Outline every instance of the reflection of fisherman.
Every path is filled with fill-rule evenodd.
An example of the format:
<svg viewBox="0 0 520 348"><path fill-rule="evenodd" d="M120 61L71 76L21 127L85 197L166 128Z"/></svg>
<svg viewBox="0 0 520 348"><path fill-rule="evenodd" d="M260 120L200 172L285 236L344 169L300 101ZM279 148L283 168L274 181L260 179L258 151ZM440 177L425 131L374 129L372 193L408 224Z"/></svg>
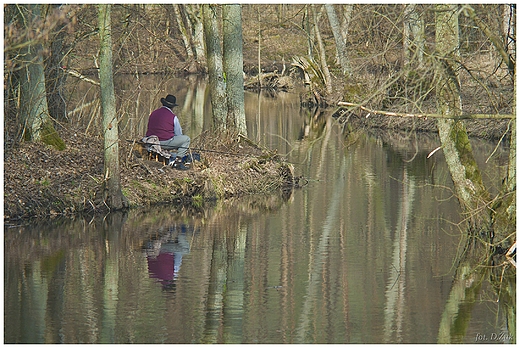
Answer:
<svg viewBox="0 0 520 348"><path fill-rule="evenodd" d="M147 255L148 269L150 278L157 278L165 289L172 285L174 280L177 279L182 260L183 255L188 254L190 249L190 246L185 234L181 233L173 240L169 239L163 240L156 240L147 251Z"/></svg>

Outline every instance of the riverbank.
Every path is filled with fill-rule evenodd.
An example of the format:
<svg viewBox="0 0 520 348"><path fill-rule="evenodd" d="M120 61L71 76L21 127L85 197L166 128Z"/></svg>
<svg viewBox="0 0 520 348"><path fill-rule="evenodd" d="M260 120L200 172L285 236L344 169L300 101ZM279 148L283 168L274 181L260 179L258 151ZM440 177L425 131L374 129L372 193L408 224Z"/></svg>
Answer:
<svg viewBox="0 0 520 348"><path fill-rule="evenodd" d="M274 152L260 147L239 134L229 133L219 137L212 136L207 132L192 140L192 148L211 150L200 152L202 161L193 163L189 171L178 171L160 163L137 158L133 153L131 143L120 142L120 163L122 191L129 201L131 207L144 207L159 204L175 204L202 205L204 201L247 195L278 192L291 188L297 183L290 165ZM80 130L63 137L67 148L62 151L38 143L24 142L4 153L4 221L59 216L70 216L83 213L107 213L107 207L102 200L103 166L102 137L85 136Z"/></svg>
<svg viewBox="0 0 520 348"><path fill-rule="evenodd" d="M192 148L201 149L201 162L194 162L189 171L177 171L158 162L147 161L137 158L132 152L132 144L124 140L120 141L120 162L122 190L132 207L145 207L163 204L183 205L198 208L211 201L249 195L281 193L285 194L301 184L299 177L295 176L292 167L273 151L261 147L243 136L233 133L222 134L218 137L206 132L192 140ZM40 143L24 142L4 145L4 221L84 214L106 213L108 209L102 198L103 172L102 136L85 135L85 130L69 128L61 134L67 149L60 151ZM343 126L346 135L351 131L365 131L382 135L394 134L396 129L408 135L415 131L436 134L435 120L420 120L374 115L369 116L341 114L336 121ZM467 121L469 136L507 143L509 138L508 120L495 121L481 120Z"/></svg>

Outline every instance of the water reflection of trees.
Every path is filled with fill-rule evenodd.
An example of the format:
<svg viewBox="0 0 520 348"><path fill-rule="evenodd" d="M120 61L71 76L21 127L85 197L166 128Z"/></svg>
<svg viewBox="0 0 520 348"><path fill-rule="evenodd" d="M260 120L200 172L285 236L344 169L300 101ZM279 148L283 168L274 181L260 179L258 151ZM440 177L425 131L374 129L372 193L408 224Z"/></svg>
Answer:
<svg viewBox="0 0 520 348"><path fill-rule="evenodd" d="M120 342L191 342L190 334L197 336L200 319L191 313L205 313L197 309L206 298L222 296L222 289L212 287L214 282L222 278L228 283L225 295L233 299L236 294L242 294L243 279L234 279L236 268L243 270L243 261L230 262L230 256L243 253L245 244L244 224L254 215L278 208L285 201L270 196L263 200L257 197L255 201L235 209L227 210L237 204L233 201L222 202L210 210L194 210L188 207L177 207L171 210L152 208L127 215L118 213L90 220L63 220L9 228L5 235L5 293L9 300L4 308L11 318L6 324L6 342L69 342L99 343ZM170 238L179 238L179 230L184 227L182 238L197 249L202 260L196 263L184 263L185 271L196 275L193 280L202 285L197 292L187 295L185 286L178 289L186 301L180 302L160 296L151 286L146 255L142 248L144 240L162 240L162 251L182 253L187 258L186 243L178 243L182 248L171 247ZM185 328L183 320L192 321L193 332L170 332L163 338L155 336L161 327ZM215 227L204 228L204 234L196 232L205 224ZM208 313L214 309L208 301ZM158 317L150 316L150 312L157 312ZM125 316L133 319L121 321ZM177 222L186 220L188 225ZM164 322L171 314L171 321ZM226 310L231 308L228 300ZM174 290L171 285L165 290ZM227 226L224 230L217 226Z"/></svg>
<svg viewBox="0 0 520 348"><path fill-rule="evenodd" d="M291 195L289 205L283 197L273 196L214 202L210 210L185 206L152 208L99 219L55 222L52 227L39 225L8 229L5 236L6 294L16 294L16 300L6 302L6 313L16 313L6 324L6 341L17 341L9 332L37 342L147 342L215 343L228 342L294 343L299 342L420 342L422 335L431 341L468 342L468 328L477 318L469 300L482 296L500 300L500 305L508 306L508 324L514 326L514 281L507 281L510 270L483 260L467 269L462 260L452 286L450 269L456 249L450 242L459 239L448 234L446 221L458 222L459 210L445 210L447 170L441 160L421 161L429 151L420 148L415 160L408 162L417 150L404 142L399 146L389 147L379 139L365 136L339 151L344 135L325 119L318 130L294 145L293 155L301 160L298 169L321 190L307 189ZM165 288L151 277L143 242L174 240L182 227L186 225L186 236L191 252L184 254L174 287ZM421 317L422 325L410 324L417 316ZM507 307L492 303L500 311ZM438 146L433 142L426 148Z"/></svg>
<svg viewBox="0 0 520 348"><path fill-rule="evenodd" d="M487 248L471 236L467 236L463 253L459 259L452 285L440 322L438 337L438 343L463 343L468 333L468 327L473 315L475 304L482 298L489 298L491 302L497 303L497 310L506 313L497 316L495 331L479 333L474 338L474 343L516 343L516 270L510 263L493 264L493 257L491 249Z"/></svg>
<svg viewBox="0 0 520 348"><path fill-rule="evenodd" d="M404 175L392 177L402 188L398 201L396 232L393 238L392 264L387 265L389 278L387 283L384 333L383 342L403 342L403 318L406 314L406 281L406 256L408 247L407 236L407 226L413 217L411 214L412 208L419 214L432 207L421 207L427 200L421 197L414 201L413 189L417 177L424 184L430 185L442 200L453 196L452 189L439 183L444 182L448 174L446 169L439 171L436 159L427 159L429 150L438 147L438 137L412 133L396 137L385 133L376 137L384 146L388 146L388 162L388 168L401 169L406 162ZM454 279L441 321L438 339L439 343L468 342L468 325L473 316L472 309L474 303L487 296L500 300L500 306L496 307L499 312L503 311L505 315L497 314L497 318L503 318L504 323L497 323L497 332L493 333L496 339L505 337L504 342L514 342L516 329L515 310L515 271L510 264L494 265L491 256L492 250L480 250L480 254L474 251L474 246L460 255ZM492 186L500 182L507 168L508 150L488 143L475 141L478 162L484 164L494 157L488 166L492 170L486 170L485 180ZM369 217L367 221L374 221L376 216L381 214L371 203L382 183L375 180L377 171L368 165L372 156L368 155L356 161L357 165L364 168L368 200L367 204ZM306 133L305 141L300 148L308 152L326 153L326 140L329 134L326 127L310 136ZM326 158L315 158L312 166L309 162L309 168L318 168L316 177L323 177L319 169ZM362 137L351 136L356 132L347 132L347 138L354 139L354 143L349 143L352 147L366 139ZM452 225L460 228L464 225L453 216ZM314 139L320 140L320 149L314 147ZM373 223L367 223L368 233L372 230ZM466 238L466 231L461 231L461 238ZM472 253L474 257L468 257L468 252ZM306 159L312 159L309 154ZM442 217L437 214L437 220Z"/></svg>

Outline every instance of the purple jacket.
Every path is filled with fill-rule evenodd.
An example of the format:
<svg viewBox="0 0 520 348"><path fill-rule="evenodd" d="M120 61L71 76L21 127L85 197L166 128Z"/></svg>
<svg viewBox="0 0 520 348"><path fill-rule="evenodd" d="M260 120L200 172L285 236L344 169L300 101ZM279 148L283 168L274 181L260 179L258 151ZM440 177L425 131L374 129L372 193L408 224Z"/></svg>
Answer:
<svg viewBox="0 0 520 348"><path fill-rule="evenodd" d="M175 135L182 135L182 129L178 120L175 114L168 108L164 106L150 113L148 124L148 128L145 136L150 136L155 135L162 141L171 139Z"/></svg>

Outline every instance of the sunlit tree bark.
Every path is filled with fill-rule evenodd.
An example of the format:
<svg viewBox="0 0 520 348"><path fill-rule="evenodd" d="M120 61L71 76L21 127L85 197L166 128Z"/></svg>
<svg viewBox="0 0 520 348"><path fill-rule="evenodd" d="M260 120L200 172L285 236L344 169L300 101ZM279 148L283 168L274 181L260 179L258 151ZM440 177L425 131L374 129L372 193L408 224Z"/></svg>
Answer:
<svg viewBox="0 0 520 348"><path fill-rule="evenodd" d="M504 38L504 42L506 47L506 51L514 58L516 57L516 4L507 4L505 5L501 5L503 9L502 28L502 34Z"/></svg>
<svg viewBox="0 0 520 348"><path fill-rule="evenodd" d="M458 264L451 290L439 325L438 343L462 343L471 319L471 308L480 294L482 282L489 277L487 270L498 270L500 274L494 281L500 299L510 294L511 284L504 275L506 268L485 267L491 258L489 244L494 242L493 238L498 226L495 218L491 219L494 213L502 215L497 208L489 209L490 196L483 184L480 172L472 153L470 143L462 121L447 118L438 120L439 135L445 156L459 201L469 224L471 235L467 237L465 249ZM447 5L436 5L436 54L439 60L437 71L440 77L437 83L438 112L448 117L458 117L462 111L462 104L460 94L460 83L457 71L457 64L460 59L459 48L458 5ZM515 329L514 310L510 304L501 301L504 305L508 318L509 333L514 335ZM503 227L514 232L514 223L507 217ZM474 235L485 243L475 243Z"/></svg>
<svg viewBox="0 0 520 348"><path fill-rule="evenodd" d="M202 13L202 5L196 4L187 4L183 5L179 5L185 10L187 17L187 23L190 29L193 48L199 68L200 69L206 65L206 55L204 45L204 35Z"/></svg>
<svg viewBox="0 0 520 348"><path fill-rule="evenodd" d="M326 60L326 56L324 44L321 35L318 24L319 23L318 18L315 7L315 5L311 5L311 12L313 16L314 24L314 32L316 39L318 47L318 51L321 68L325 79L325 88L328 95L332 94L332 85L330 72L328 68L328 65Z"/></svg>
<svg viewBox="0 0 520 348"><path fill-rule="evenodd" d="M353 5L351 4L344 4L346 5L342 5L342 9L341 26L341 31L340 31L342 35L345 46L346 45L349 32L350 23L352 18L353 9Z"/></svg>
<svg viewBox="0 0 520 348"><path fill-rule="evenodd" d="M464 124L461 120L455 119L462 114L462 106L460 84L457 65L460 58L459 43L458 6L451 4L436 5L436 52L438 60L437 72L439 76L436 87L437 103L438 112L447 118L438 118L438 130L443 151L454 183L455 191L472 230L479 233L481 229L488 231L490 220L486 205L489 200L489 194L483 184L481 174L472 153L472 150Z"/></svg>
<svg viewBox="0 0 520 348"><path fill-rule="evenodd" d="M204 30L209 77L212 111L214 127L218 129L226 129L227 110L226 89L226 85L224 77L223 64L223 56L221 44L221 36L219 30L217 18L216 5L202 4Z"/></svg>
<svg viewBox="0 0 520 348"><path fill-rule="evenodd" d="M351 71L350 62L348 58L347 51L344 39L341 33L340 23L335 12L334 5L330 4L324 4L326 10L334 37L336 45L338 57L342 70L343 74L349 76L351 75Z"/></svg>
<svg viewBox="0 0 520 348"><path fill-rule="evenodd" d="M241 133L247 136L247 131L244 104L243 56L242 49L243 42L242 31L241 5L237 4L231 5L223 5L223 46L224 50L223 57L223 63L226 74L226 87L228 106L228 118L227 125L233 127Z"/></svg>
<svg viewBox="0 0 520 348"><path fill-rule="evenodd" d="M178 26L179 28L186 52L188 62L193 60L194 59L194 55L191 44L189 36L186 28L183 22L180 9L180 5L177 4L173 4L173 8Z"/></svg>
<svg viewBox="0 0 520 348"><path fill-rule="evenodd" d="M110 209L120 210L127 205L126 200L122 193L121 189L119 163L118 128L118 121L116 111L112 66L112 53L111 22L110 18L111 14L111 5L103 4L98 5L98 13L100 44L99 63L100 65L99 72L101 92L101 100L103 119L104 153L105 201L108 205Z"/></svg>

